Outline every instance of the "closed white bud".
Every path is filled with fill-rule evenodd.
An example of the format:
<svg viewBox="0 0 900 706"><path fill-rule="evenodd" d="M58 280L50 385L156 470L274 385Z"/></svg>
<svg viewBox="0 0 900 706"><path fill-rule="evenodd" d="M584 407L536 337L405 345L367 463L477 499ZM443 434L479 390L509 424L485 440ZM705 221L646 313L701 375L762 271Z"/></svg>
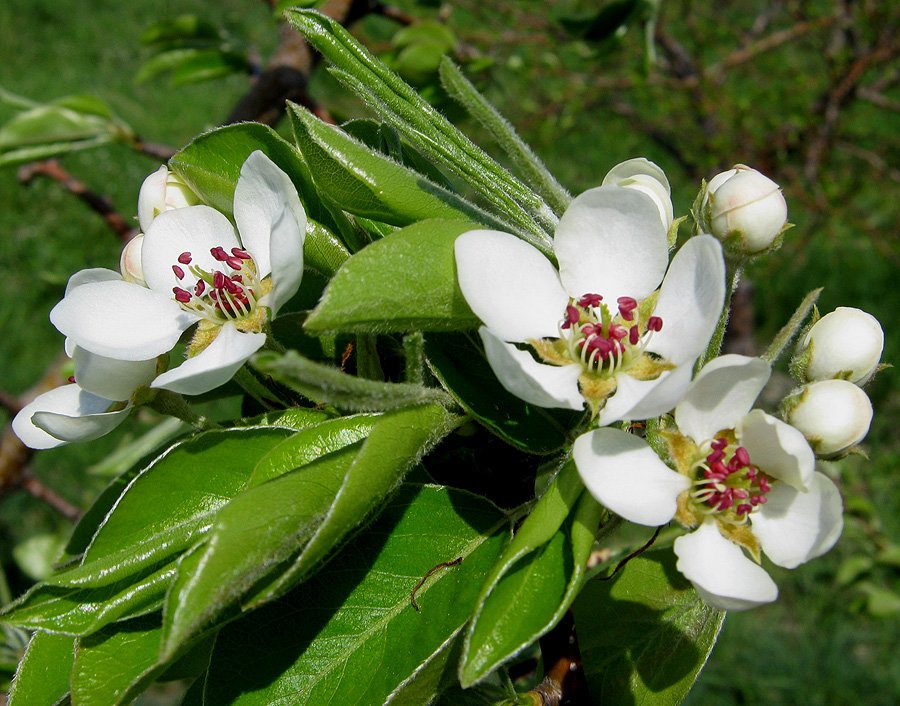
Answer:
<svg viewBox="0 0 900 706"><path fill-rule="evenodd" d="M664 172L658 165L644 158L634 158L621 163L613 167L602 180L602 186L612 185L635 189L651 198L659 211L661 220L667 232L671 226L674 219L674 210L671 199L671 189L667 178Z"/></svg>
<svg viewBox="0 0 900 706"><path fill-rule="evenodd" d="M124 280L146 287L146 283L143 277L141 252L144 235L138 234L125 245L120 256L120 272Z"/></svg>
<svg viewBox="0 0 900 706"><path fill-rule="evenodd" d="M866 393L853 383L840 379L814 382L806 386L796 395L785 401L788 423L802 432L819 458L831 458L849 450L863 440L868 432L873 414L872 405Z"/></svg>
<svg viewBox="0 0 900 706"><path fill-rule="evenodd" d="M772 247L787 224L787 205L779 185L759 172L743 165L737 165L732 169L717 175L708 182L704 205L708 228L727 248L745 255L758 254Z"/></svg>
<svg viewBox="0 0 900 706"><path fill-rule="evenodd" d="M878 368L884 345L884 335L881 325L875 317L859 309L850 307L840 307L826 315L813 325L800 343L797 359L803 382L836 378L844 379L862 386L870 380Z"/></svg>
<svg viewBox="0 0 900 706"><path fill-rule="evenodd" d="M163 164L156 172L149 175L142 184L138 199L138 218L141 230L145 232L154 218L164 211L195 205L201 202L198 197L175 173L169 171Z"/></svg>

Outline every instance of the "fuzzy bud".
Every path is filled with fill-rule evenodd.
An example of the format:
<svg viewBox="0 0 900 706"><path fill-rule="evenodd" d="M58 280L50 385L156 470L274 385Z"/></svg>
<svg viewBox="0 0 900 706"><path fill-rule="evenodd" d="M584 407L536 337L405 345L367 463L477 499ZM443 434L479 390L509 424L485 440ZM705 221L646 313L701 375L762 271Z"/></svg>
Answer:
<svg viewBox="0 0 900 706"><path fill-rule="evenodd" d="M795 361L795 369L802 382L840 378L861 386L868 382L878 369L884 345L884 335L881 325L875 317L859 309L848 307L840 307L823 317L812 326L800 343Z"/></svg>
<svg viewBox="0 0 900 706"><path fill-rule="evenodd" d="M141 230L145 232L154 218L164 211L200 204L200 199L175 173L171 172L163 165L158 170L147 177L142 184L138 199L138 218Z"/></svg>
<svg viewBox="0 0 900 706"><path fill-rule="evenodd" d="M141 253L144 236L139 234L125 245L120 256L120 272L124 280L146 287L146 283L143 277Z"/></svg>
<svg viewBox="0 0 900 706"><path fill-rule="evenodd" d="M787 224L787 206L779 185L759 172L743 165L736 165L733 169L719 174L709 181L704 202L704 209L709 231L729 249L744 255L755 255L778 245L777 239Z"/></svg>
<svg viewBox="0 0 900 706"><path fill-rule="evenodd" d="M861 442L868 432L873 414L872 406L867 394L857 386L845 380L825 380L808 384L797 394L784 401L787 422L802 432L819 458L831 458L842 454Z"/></svg>

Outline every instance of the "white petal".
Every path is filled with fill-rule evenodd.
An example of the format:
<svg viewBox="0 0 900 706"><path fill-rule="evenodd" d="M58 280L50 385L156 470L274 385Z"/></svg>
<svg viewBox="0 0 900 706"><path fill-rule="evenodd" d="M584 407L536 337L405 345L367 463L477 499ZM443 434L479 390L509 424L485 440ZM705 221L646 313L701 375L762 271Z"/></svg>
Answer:
<svg viewBox="0 0 900 706"><path fill-rule="evenodd" d="M599 429L578 437L573 447L573 457L583 482L593 497L613 512L630 521L643 525L656 526L665 524L673 518L677 509L677 496L690 487L690 481L684 476L667 467L645 441L638 437L617 429Z"/></svg>
<svg viewBox="0 0 900 706"><path fill-rule="evenodd" d="M149 385L156 375L157 369L157 359L138 361L122 361L94 354L75 345L71 353L75 363L75 378L81 388L97 396L116 401L127 401L136 390Z"/></svg>
<svg viewBox="0 0 900 706"><path fill-rule="evenodd" d="M815 472L808 491L802 492L784 483L775 483L768 494L766 503L756 512L750 515L753 531L759 540L763 551L775 564L787 568L793 568L825 553L835 544L843 529L842 500L836 485L822 473Z"/></svg>
<svg viewBox="0 0 900 706"><path fill-rule="evenodd" d="M627 374L617 375L617 391L610 397L598 416L598 425L604 426L623 420L638 420L652 418L671 411L682 399L690 384L693 363L689 362L673 370L664 372L655 380L638 380Z"/></svg>
<svg viewBox="0 0 900 706"><path fill-rule="evenodd" d="M174 299L132 283L119 280L86 284L73 289L50 313L51 323L77 345L93 353L120 360L140 361L149 359L171 350L184 330L197 321L197 317L182 310Z"/></svg>
<svg viewBox="0 0 900 706"><path fill-rule="evenodd" d="M77 384L69 384L49 391L39 396L17 414L12 423L13 432L28 446L35 449L53 448L72 441L88 441L104 435L121 423L128 414L128 409L109 413L105 412L113 402L85 392Z"/></svg>
<svg viewBox="0 0 900 706"><path fill-rule="evenodd" d="M620 163L613 167L603 179L602 185L615 185L620 181L641 175L651 177L661 184L666 195L671 193L670 185L664 171L656 164L644 158L633 158Z"/></svg>
<svg viewBox="0 0 900 706"><path fill-rule="evenodd" d="M505 341L521 341L559 336L559 325L565 314L569 298L559 281L559 277L553 265L535 248L510 234L491 230L474 230L462 234L455 240L455 254L460 288L467 302L477 316L495 333Z"/></svg>
<svg viewBox="0 0 900 706"><path fill-rule="evenodd" d="M88 268L75 273L68 280L64 296L68 296L71 291L77 287L86 284L98 282L122 280L122 276L118 273L112 270L104 268Z"/></svg>
<svg viewBox="0 0 900 706"><path fill-rule="evenodd" d="M222 326L215 340L199 354L185 361L177 367L157 377L150 387L165 389L180 393L193 395L207 392L229 381L237 370L265 343L266 335L261 333L241 333L231 323Z"/></svg>
<svg viewBox="0 0 900 706"><path fill-rule="evenodd" d="M725 268L721 245L713 236L701 235L689 239L674 257L663 282L653 314L663 320L662 330L654 334L648 346L649 350L676 364L696 358L706 350L719 319L723 307L725 294Z"/></svg>
<svg viewBox="0 0 900 706"><path fill-rule="evenodd" d="M259 270L260 278L267 275L280 265L297 267L302 272L302 247L306 229L307 218L295 187L287 175L260 151L254 151L244 163L234 193L234 215L243 247L252 254ZM279 263L281 257L289 257L291 262ZM282 231L276 232L276 225Z"/></svg>
<svg viewBox="0 0 900 706"><path fill-rule="evenodd" d="M788 424L759 410L753 410L743 418L736 428L736 434L742 445L747 451L752 464L768 475L801 490L808 488L815 469L815 455L801 432Z"/></svg>
<svg viewBox="0 0 900 706"><path fill-rule="evenodd" d="M260 301L261 305L268 306L274 317L282 306L298 291L303 273L303 244L305 235L306 219L304 214L303 222L299 224L293 213L284 207L273 222L271 234L272 274L273 290Z"/></svg>
<svg viewBox="0 0 900 706"><path fill-rule="evenodd" d="M578 379L582 371L581 366L576 364L557 366L540 363L533 359L529 352L518 350L514 345L504 342L497 334L486 327L480 327L479 332L485 347L487 359L499 381L504 388L524 401L543 407L581 410L585 404L578 387Z"/></svg>
<svg viewBox="0 0 900 706"><path fill-rule="evenodd" d="M617 297L628 296L640 300L652 293L658 286L665 272L668 259L667 235L654 201L646 195L632 189L613 186L602 186L584 192L573 200L561 218L555 233L554 246L560 265L560 278L566 291L575 298L587 293L600 294L611 308L615 309Z"/></svg>
<svg viewBox="0 0 900 706"><path fill-rule="evenodd" d="M141 252L142 274L149 288L171 296L173 287L187 288L196 282L196 278L189 271L189 266L179 263L178 258L182 253L189 252L192 258L191 264L207 271L222 270L223 263L216 261L210 253L211 248L220 246L230 252L231 248L241 246L232 225L224 215L208 206L199 205L163 212L155 218L145 234ZM178 265L185 273L185 278L180 281L173 270L173 265Z"/></svg>
<svg viewBox="0 0 900 706"><path fill-rule="evenodd" d="M730 354L715 358L705 365L691 384L684 398L675 410L675 421L680 430L699 444L714 438L715 433L725 429L733 429L751 409L756 399L770 377L771 365L759 358Z"/></svg>
<svg viewBox="0 0 900 706"><path fill-rule="evenodd" d="M166 197L168 170L164 164L156 171L147 176L141 186L138 198L138 219L141 230L145 232L158 214L166 211Z"/></svg>
<svg viewBox="0 0 900 706"><path fill-rule="evenodd" d="M693 532L675 540L673 549L678 557L677 568L685 577L689 579L707 603L722 610L743 610L774 601L778 595L778 588L764 569L745 556L741 548L721 535L714 522L706 522Z"/></svg>

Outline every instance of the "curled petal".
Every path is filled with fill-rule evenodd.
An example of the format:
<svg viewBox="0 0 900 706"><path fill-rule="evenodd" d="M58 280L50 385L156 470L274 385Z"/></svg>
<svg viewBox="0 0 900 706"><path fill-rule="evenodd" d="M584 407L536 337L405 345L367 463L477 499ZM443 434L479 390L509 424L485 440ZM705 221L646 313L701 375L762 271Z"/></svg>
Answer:
<svg viewBox="0 0 900 706"><path fill-rule="evenodd" d="M735 430L739 440L746 449L753 464L767 474L799 490L807 489L815 471L815 455L801 432L790 425L759 410L753 410L740 421Z"/></svg>
<svg viewBox="0 0 900 706"><path fill-rule="evenodd" d="M142 231L146 231L156 216L167 210L166 195L168 172L167 166L163 165L156 171L147 176L141 186L138 199L138 221Z"/></svg>
<svg viewBox="0 0 900 706"><path fill-rule="evenodd" d="M725 429L733 429L751 409L756 399L769 379L771 371L771 365L759 358L731 354L718 357L706 364L691 384L684 398L678 405L675 411L676 424L683 433L689 436L698 444L713 438L716 433Z"/></svg>
<svg viewBox="0 0 900 706"><path fill-rule="evenodd" d="M302 223L298 222L294 214L287 208L283 208L274 219L271 228L272 277L273 289L260 301L261 305L270 307L273 318L283 305L298 291L303 273L303 244L305 235L306 219L304 213Z"/></svg>
<svg viewBox="0 0 900 706"><path fill-rule="evenodd" d="M265 343L266 335L261 333L241 333L231 322L222 326L214 341L199 354L185 361L177 367L157 377L150 387L166 389L177 393L195 395L207 392L229 381L237 370Z"/></svg>
<svg viewBox="0 0 900 706"><path fill-rule="evenodd" d="M843 529L842 500L836 485L822 473L815 472L808 491L799 491L785 483L775 483L767 496L767 502L756 512L751 515L753 531L760 542L764 552L775 564L790 569L824 554L835 544Z"/></svg>
<svg viewBox="0 0 900 706"><path fill-rule="evenodd" d="M553 366L537 362L528 352L519 350L513 345L505 342L495 333L486 327L480 327L479 332L485 347L485 353L493 371L504 388L524 401L542 407L582 410L585 401L579 391L578 382L582 370L580 365Z"/></svg>
<svg viewBox="0 0 900 706"><path fill-rule="evenodd" d="M243 247L253 255L261 278L273 272L273 281L277 281L276 271L280 268L298 268L301 273L303 267L302 248L306 230L307 218L296 189L287 174L278 167L263 153L257 149L244 161L234 194L234 214ZM296 282L299 287L299 275Z"/></svg>
<svg viewBox="0 0 900 706"><path fill-rule="evenodd" d="M575 299L588 292L603 295L605 301L614 305L619 296L628 296L640 300L648 296L659 286L668 264L668 240L656 204L650 197L636 190L615 186L601 186L584 192L573 200L559 221L554 238L554 248L560 264L560 278L566 291Z"/></svg>
<svg viewBox="0 0 900 706"><path fill-rule="evenodd" d="M640 420L658 416L672 410L683 397L690 384L693 362L689 361L673 370L664 372L655 380L638 380L627 374L621 374L616 377L617 387L616 392L607 400L598 417L598 425L604 426L623 420Z"/></svg>
<svg viewBox="0 0 900 706"><path fill-rule="evenodd" d="M77 287L86 284L98 282L122 280L122 276L118 273L112 270L104 268L88 268L75 273L68 280L64 296L68 296L71 291Z"/></svg>
<svg viewBox="0 0 900 706"><path fill-rule="evenodd" d="M108 400L123 401L129 400L136 390L149 385L156 375L157 369L157 359L138 361L125 361L109 358L91 353L82 348L75 346L71 353L75 363L75 377L78 384L84 390Z"/></svg>
<svg viewBox="0 0 900 706"><path fill-rule="evenodd" d="M663 193L669 195L671 191L669 183L664 171L658 165L644 158L633 158L620 163L613 167L606 175L602 181L602 185L616 185L623 180L643 176L652 178L661 185Z"/></svg>
<svg viewBox="0 0 900 706"><path fill-rule="evenodd" d="M184 330L197 321L198 317L182 310L174 299L132 283L118 280L90 283L74 288L50 313L51 323L75 344L93 353L118 360L137 361L147 360L171 350ZM184 210L167 212L174 214Z"/></svg>
<svg viewBox="0 0 900 706"><path fill-rule="evenodd" d="M650 447L640 438L617 429L599 429L580 436L573 445L573 457L584 484L593 497L613 512L630 521L644 525L655 526L667 524L676 514L678 495L690 487L689 479L667 467Z"/></svg>
<svg viewBox="0 0 900 706"><path fill-rule="evenodd" d="M777 587L764 569L745 556L741 548L721 535L714 522L705 522L692 533L675 539L673 548L678 557L677 568L694 586L709 605L724 610L743 610L774 601L779 593Z"/></svg>
<svg viewBox="0 0 900 706"><path fill-rule="evenodd" d="M569 300L559 281L559 277L554 267L538 250L510 234L492 230L476 230L464 233L455 240L455 254L460 288L467 302L477 316L500 338L507 341L523 342L527 340L559 336L559 326Z"/></svg>
<svg viewBox="0 0 900 706"><path fill-rule="evenodd" d="M54 448L73 441L90 441L108 433L122 422L129 413L129 408L113 412L106 412L114 402L83 391L77 384L69 384L49 391L39 396L17 414L12 423L13 431L25 445L35 449Z"/></svg>
<svg viewBox="0 0 900 706"><path fill-rule="evenodd" d="M723 308L725 293L725 268L721 245L713 236L701 235L692 238L685 243L674 257L663 282L653 314L663 320L663 329L655 334L648 346L648 350L676 364L680 364L688 360L695 360L705 351L714 332Z"/></svg>

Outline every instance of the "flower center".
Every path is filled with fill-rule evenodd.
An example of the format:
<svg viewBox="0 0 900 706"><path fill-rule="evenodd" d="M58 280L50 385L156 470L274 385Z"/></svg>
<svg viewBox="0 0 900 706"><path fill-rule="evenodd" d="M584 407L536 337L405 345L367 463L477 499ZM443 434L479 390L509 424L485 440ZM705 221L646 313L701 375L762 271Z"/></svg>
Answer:
<svg viewBox="0 0 900 706"><path fill-rule="evenodd" d="M709 451L707 456L695 464L692 470L693 486L689 493L694 507L701 516L713 516L724 522L737 525L745 523L749 514L765 503L771 487L768 477L752 464L745 448L731 444L726 438L720 437L704 445Z"/></svg>
<svg viewBox="0 0 900 706"><path fill-rule="evenodd" d="M222 264L222 268L209 272L193 264L193 255L188 251L178 256L178 264L171 266L178 280L186 281L188 271L196 279L192 284L185 282L185 287L173 287L174 298L183 309L217 324L248 318L255 312L262 288L255 263L248 252L236 247L227 252L223 247L218 246L209 250L214 259Z"/></svg>
<svg viewBox="0 0 900 706"><path fill-rule="evenodd" d="M650 316L642 328L640 320L637 301L629 297L621 297L617 300L618 312L614 316L599 294L584 294L580 299L571 301L559 326L560 338L564 341L570 358L582 364L586 371L602 374L613 375L629 368L644 352L654 332L661 330L663 322L660 317Z"/></svg>

